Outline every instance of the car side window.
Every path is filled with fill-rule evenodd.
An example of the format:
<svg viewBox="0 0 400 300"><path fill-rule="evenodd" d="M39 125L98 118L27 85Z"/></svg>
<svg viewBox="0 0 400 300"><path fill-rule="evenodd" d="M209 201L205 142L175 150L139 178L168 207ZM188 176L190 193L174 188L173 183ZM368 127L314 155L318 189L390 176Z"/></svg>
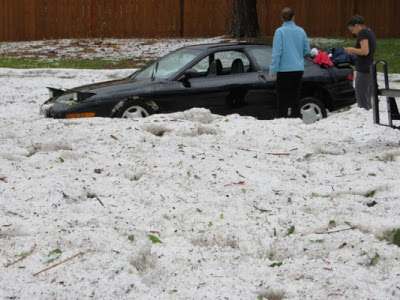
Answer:
<svg viewBox="0 0 400 300"><path fill-rule="evenodd" d="M243 65L243 72L247 72L251 69L250 62L246 55L240 51L231 51L223 51L213 53L215 61L219 60L222 66L221 72L217 72L216 76L239 73L235 71L233 73L233 69L237 69L236 65L239 59ZM210 75L210 62L211 60L209 55L192 67L192 68L202 75L200 76L205 76Z"/></svg>
<svg viewBox="0 0 400 300"><path fill-rule="evenodd" d="M243 52L239 51L222 51L220 52L216 52L214 55L215 59L219 59L221 61L223 69L223 74L232 74L232 69L235 59L236 61L240 60L243 64L243 67L244 71L242 72L246 72L250 70L250 62L246 55Z"/></svg>
<svg viewBox="0 0 400 300"><path fill-rule="evenodd" d="M249 50L254 58L256 59L257 63L261 69L261 70L266 71L264 70L269 70L272 59L272 48L265 47L262 47L258 48L253 48Z"/></svg>
<svg viewBox="0 0 400 300"><path fill-rule="evenodd" d="M202 59L202 60L191 68L202 74L206 74L209 68L209 58L208 56Z"/></svg>

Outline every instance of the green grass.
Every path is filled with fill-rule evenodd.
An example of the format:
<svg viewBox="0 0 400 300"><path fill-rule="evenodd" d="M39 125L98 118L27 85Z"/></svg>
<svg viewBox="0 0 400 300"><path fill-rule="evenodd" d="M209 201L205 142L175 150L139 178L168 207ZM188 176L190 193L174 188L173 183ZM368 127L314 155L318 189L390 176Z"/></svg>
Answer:
<svg viewBox="0 0 400 300"><path fill-rule="evenodd" d="M377 43L377 51L375 55L375 60L384 60L386 61L388 65L388 69L389 73L400 73L400 57L399 53L400 45L400 39L379 39Z"/></svg>
<svg viewBox="0 0 400 300"><path fill-rule="evenodd" d="M388 67L388 73L400 73L400 57L399 53L400 45L400 39L378 39L376 52L374 57L375 61L382 60L386 60ZM311 38L311 48L315 47L323 51L327 51L329 48L338 47L355 47L356 38L322 38L320 42L318 38ZM250 42L254 42L267 44L272 45L272 37L264 36L260 36L259 38L251 39L246 39ZM379 66L377 71L380 71Z"/></svg>
<svg viewBox="0 0 400 300"><path fill-rule="evenodd" d="M86 69L113 69L134 68L138 68L142 66L146 63L142 58L126 59L121 60L83 59L68 59L56 60L32 58L28 58L8 57L0 56L0 67L7 68L63 68ZM375 60L385 60L387 63L389 73L400 73L400 55L398 55L400 47L400 39L377 39L377 48L375 56ZM333 47L355 46L355 38L341 38L323 39L319 43L317 38L312 38L312 42L311 47L315 47L321 50L325 51ZM250 42L254 42L268 44L272 44L272 37L268 36L262 36L258 38L246 39Z"/></svg>
<svg viewBox="0 0 400 300"><path fill-rule="evenodd" d="M0 67L5 68L15 68L19 69L38 68L62 68L85 69L113 69L134 68L138 68L144 65L145 61L138 59L109 60L95 59L69 59L53 60L49 60L34 58L1 57L0 58Z"/></svg>

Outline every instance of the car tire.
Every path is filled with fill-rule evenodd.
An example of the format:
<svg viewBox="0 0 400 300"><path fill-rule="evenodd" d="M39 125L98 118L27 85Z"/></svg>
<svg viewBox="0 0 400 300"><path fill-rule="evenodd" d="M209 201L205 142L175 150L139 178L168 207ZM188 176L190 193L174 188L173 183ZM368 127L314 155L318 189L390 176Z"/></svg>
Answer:
<svg viewBox="0 0 400 300"><path fill-rule="evenodd" d="M301 100L300 103L299 107L300 117L303 121L304 123L309 124L313 123L327 117L327 111L323 102L316 98L312 97L306 97Z"/></svg>
<svg viewBox="0 0 400 300"><path fill-rule="evenodd" d="M144 118L149 116L154 113L153 112L152 108L151 108L144 103L140 101L129 101L124 104L119 108L115 114L115 117L120 118L134 118L132 119Z"/></svg>

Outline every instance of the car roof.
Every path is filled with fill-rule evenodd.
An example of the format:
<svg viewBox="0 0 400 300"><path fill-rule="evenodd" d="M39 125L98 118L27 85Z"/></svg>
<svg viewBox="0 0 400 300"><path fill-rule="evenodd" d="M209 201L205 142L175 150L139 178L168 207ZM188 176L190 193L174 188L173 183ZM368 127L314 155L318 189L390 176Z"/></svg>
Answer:
<svg viewBox="0 0 400 300"><path fill-rule="evenodd" d="M237 46L241 46L239 47L246 46L262 46L271 47L271 46L266 44L262 44L243 42L235 42L231 43L222 43L202 44L194 45L183 47L186 48L204 50L218 49L229 48L234 48Z"/></svg>

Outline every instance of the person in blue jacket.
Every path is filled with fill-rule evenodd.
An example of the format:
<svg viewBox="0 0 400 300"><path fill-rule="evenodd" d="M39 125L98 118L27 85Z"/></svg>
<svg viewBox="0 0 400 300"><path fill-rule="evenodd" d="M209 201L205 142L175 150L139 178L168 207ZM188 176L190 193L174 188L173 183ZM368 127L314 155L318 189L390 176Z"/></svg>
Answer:
<svg viewBox="0 0 400 300"><path fill-rule="evenodd" d="M304 70L304 56L310 52L310 46L307 35L303 28L296 25L294 21L294 9L287 7L282 10L283 25L276 30L273 39L273 49L272 60L268 76L272 79L276 78L277 99L278 117L283 118L291 117L294 118L299 117L299 113L298 104L300 95L301 81ZM289 116L289 107L291 112Z"/></svg>

